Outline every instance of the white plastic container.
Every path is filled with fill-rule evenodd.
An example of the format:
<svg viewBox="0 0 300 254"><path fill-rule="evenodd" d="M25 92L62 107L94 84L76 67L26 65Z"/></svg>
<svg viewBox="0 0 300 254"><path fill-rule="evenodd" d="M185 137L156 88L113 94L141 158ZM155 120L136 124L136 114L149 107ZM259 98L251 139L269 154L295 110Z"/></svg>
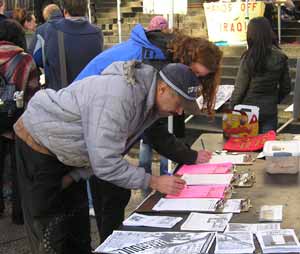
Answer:
<svg viewBox="0 0 300 254"><path fill-rule="evenodd" d="M297 174L299 171L300 162L299 164L300 152L300 141L291 140L293 141L267 141L264 146L263 152L266 158L266 171L271 174Z"/></svg>

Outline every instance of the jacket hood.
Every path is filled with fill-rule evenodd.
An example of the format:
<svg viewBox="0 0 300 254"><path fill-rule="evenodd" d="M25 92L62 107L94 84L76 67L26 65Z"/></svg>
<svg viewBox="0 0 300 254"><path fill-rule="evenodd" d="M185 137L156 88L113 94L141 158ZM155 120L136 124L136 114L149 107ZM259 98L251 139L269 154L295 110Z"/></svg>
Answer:
<svg viewBox="0 0 300 254"><path fill-rule="evenodd" d="M137 61L132 61L124 62L118 61L120 62L115 62L107 67L100 75L120 75L124 77L128 85L135 86L140 86L146 95L147 96L146 103L146 107L149 111L154 108L156 91L157 72L155 68L151 66ZM149 112L145 112L146 115Z"/></svg>
<svg viewBox="0 0 300 254"><path fill-rule="evenodd" d="M24 51L21 47L19 47L14 44L10 42L4 41L0 41L0 65L2 65L6 63L12 59L15 56L20 53Z"/></svg>
<svg viewBox="0 0 300 254"><path fill-rule="evenodd" d="M88 20L84 19L73 20L62 18L58 18L60 19L54 19L47 21L50 23L54 26L56 30L59 30L67 34L78 35L98 34L102 31L99 28L95 26L90 24Z"/></svg>
<svg viewBox="0 0 300 254"><path fill-rule="evenodd" d="M156 52L160 55L160 58L166 58L161 50L161 49L152 44L148 39L145 31L142 25L141 24L137 24L131 31L130 40L132 40L142 46L148 49L150 49Z"/></svg>

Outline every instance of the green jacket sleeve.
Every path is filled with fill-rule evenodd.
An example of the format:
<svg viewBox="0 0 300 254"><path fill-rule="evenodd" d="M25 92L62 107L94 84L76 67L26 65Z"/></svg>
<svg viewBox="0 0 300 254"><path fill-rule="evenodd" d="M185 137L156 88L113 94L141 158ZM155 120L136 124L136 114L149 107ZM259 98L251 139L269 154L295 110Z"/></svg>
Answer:
<svg viewBox="0 0 300 254"><path fill-rule="evenodd" d="M247 92L250 82L251 78L249 73L244 57L241 61L237 75L237 78L236 78L234 90L231 99L231 106L232 108L236 105L241 103Z"/></svg>
<svg viewBox="0 0 300 254"><path fill-rule="evenodd" d="M194 150L190 149L189 147L179 140L172 134L168 133L167 124L163 121L159 120L150 127L144 133L148 139L152 148L156 150L159 153L171 160L181 164L193 164L196 162L198 153Z"/></svg>

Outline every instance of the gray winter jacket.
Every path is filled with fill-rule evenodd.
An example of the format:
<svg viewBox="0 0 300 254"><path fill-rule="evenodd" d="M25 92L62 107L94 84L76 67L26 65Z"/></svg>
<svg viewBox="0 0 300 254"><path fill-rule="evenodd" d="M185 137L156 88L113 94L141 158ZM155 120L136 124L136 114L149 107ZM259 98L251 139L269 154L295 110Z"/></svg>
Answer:
<svg viewBox="0 0 300 254"><path fill-rule="evenodd" d="M91 167L97 177L104 180L125 188L147 188L150 180L150 175L143 169L131 165L122 157L143 132L149 126L160 117L154 107L156 90L156 71L152 66L142 65L138 68L133 67L133 63L116 62L111 65L100 75L89 77L57 92L50 89L39 91L31 100L25 112L22 117L25 127L37 142L50 150L64 164L76 167Z"/></svg>

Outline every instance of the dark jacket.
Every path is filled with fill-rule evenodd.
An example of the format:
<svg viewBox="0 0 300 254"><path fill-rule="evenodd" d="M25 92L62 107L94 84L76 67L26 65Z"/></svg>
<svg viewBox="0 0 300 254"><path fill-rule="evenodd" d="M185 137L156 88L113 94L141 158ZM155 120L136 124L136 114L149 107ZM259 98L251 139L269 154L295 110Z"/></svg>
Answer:
<svg viewBox="0 0 300 254"><path fill-rule="evenodd" d="M0 15L0 22L6 19L8 18L4 15L2 14L1 14Z"/></svg>
<svg viewBox="0 0 300 254"><path fill-rule="evenodd" d="M260 109L259 116L277 116L277 104L279 104L285 96L289 94L291 90L291 81L289 73L288 58L282 51L276 48L273 48L270 55L267 57L266 62L265 70L263 74L254 73L254 75L250 75L250 72L245 61L245 57L242 58L236 80L235 87L231 100L231 106L242 104L258 106Z"/></svg>
<svg viewBox="0 0 300 254"><path fill-rule="evenodd" d="M38 66L44 68L47 87L57 90L71 83L81 71L88 63L91 60L103 50L103 35L100 29L95 26L90 24L87 20L83 19L74 20L70 19L66 19L54 19L47 22L42 26L38 28L33 42L30 47L30 51L33 55ZM57 32L58 30L63 32L64 36L64 40L66 60L66 68L68 84L62 84L61 78L60 67Z"/></svg>

